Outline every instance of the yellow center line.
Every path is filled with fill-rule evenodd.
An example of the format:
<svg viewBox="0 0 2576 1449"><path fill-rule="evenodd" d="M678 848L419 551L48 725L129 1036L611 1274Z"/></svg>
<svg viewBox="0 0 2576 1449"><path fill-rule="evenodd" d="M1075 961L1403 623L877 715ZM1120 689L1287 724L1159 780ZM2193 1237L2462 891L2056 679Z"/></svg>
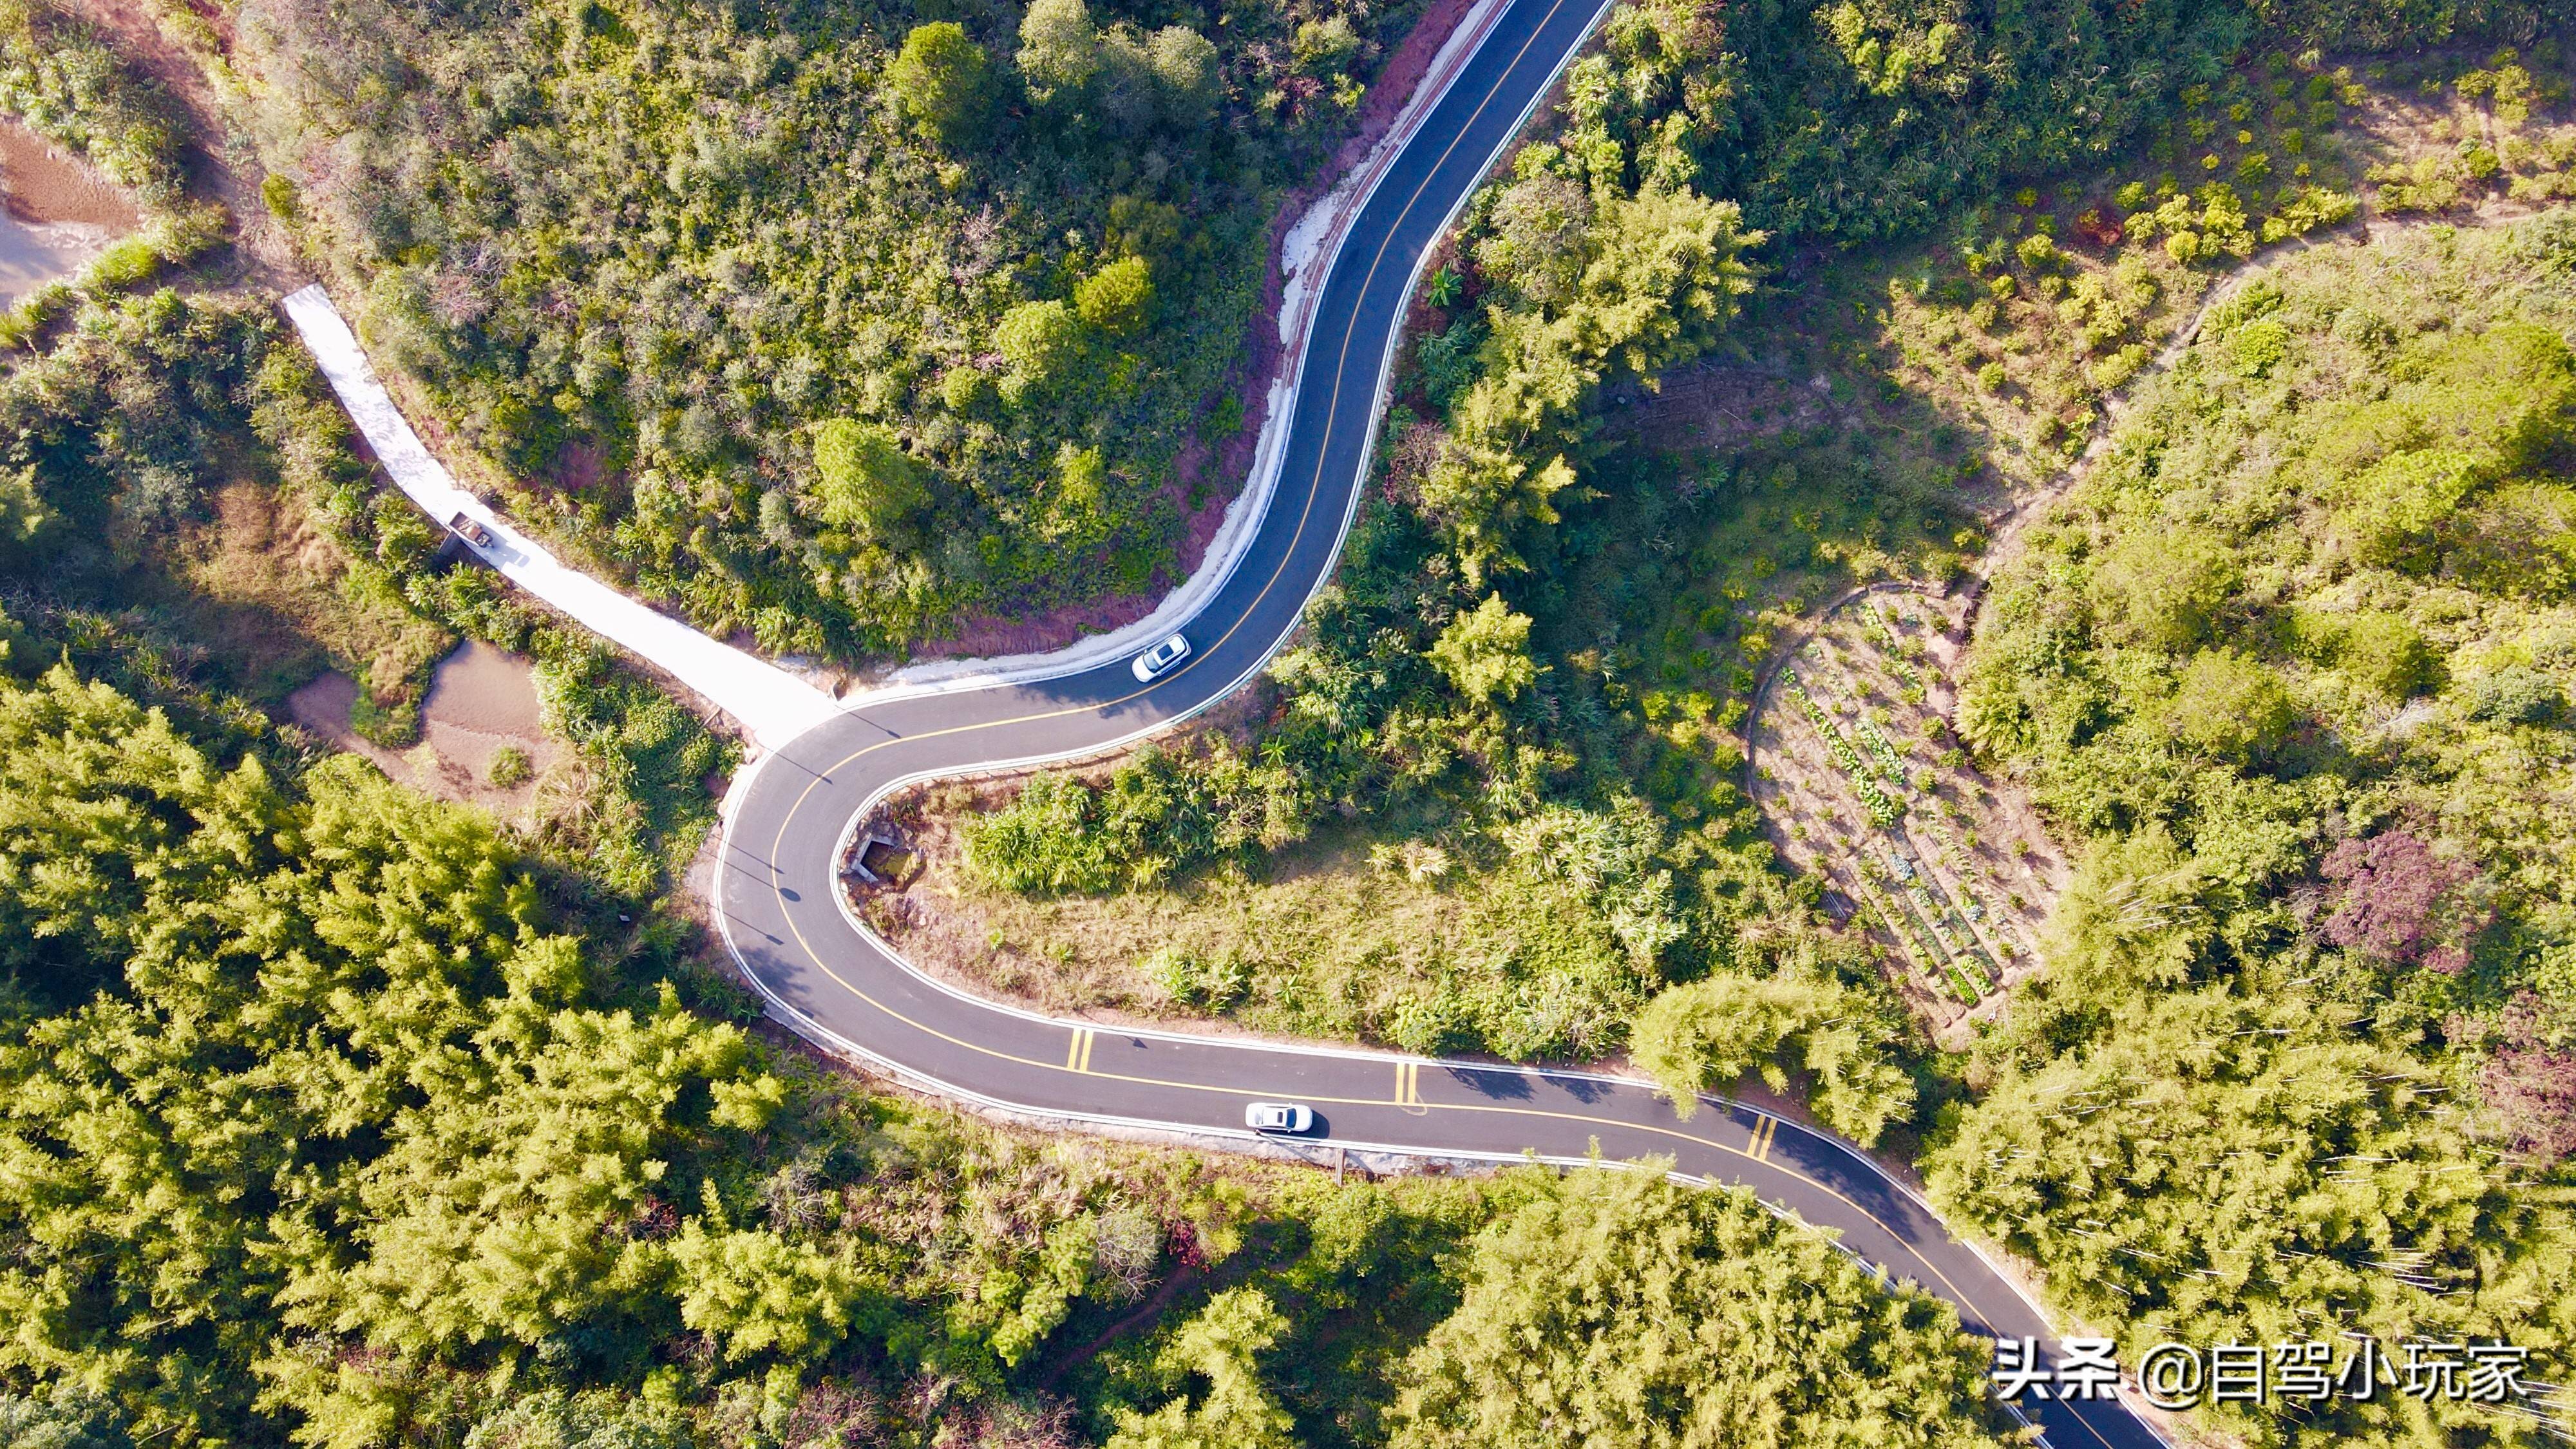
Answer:
<svg viewBox="0 0 2576 1449"><path fill-rule="evenodd" d="M1771 1171L1824 1194L1885 1233L1963 1305L1972 1301L1901 1233L1854 1200L1829 1185L1795 1169L1758 1158L1749 1147L1742 1148L1676 1128L1647 1123L1633 1123L1548 1109L1473 1103L1423 1103L1408 1076L1406 1089L1425 1111L1467 1112L1583 1124L1597 1129L1605 1125L1624 1128L1759 1162ZM897 1012L834 971L803 936L790 913L787 924L816 966L851 995L894 1021L968 1051L1002 1061L1043 1070L1074 1070L1070 1062L1062 1067L955 1037ZM1172 1091L1249 1098L1261 1096L1260 1090L1111 1072L1089 1072L1087 1064L1081 1070L1102 1079ZM1326 1105L1383 1106L1381 1099L1320 1095L1308 1099ZM1775 1132L1778 1119L1754 1109L1745 1108Z"/></svg>
<svg viewBox="0 0 2576 1449"><path fill-rule="evenodd" d="M781 884L777 862L788 829L827 776L889 745L1114 709L1176 681L1231 639L1245 624L1282 577L1308 525L1329 450L1354 329L1346 327L1325 415L1325 434L1296 529L1264 588L1219 639L1167 676L1103 704L1077 706L887 739L859 748L810 780L786 815L773 842L769 862L774 892ZM1399 1102L1431 1111L1473 1112L1598 1126L1619 1126L1762 1163L1768 1169L1825 1195L1884 1232L1963 1305L1971 1300L1902 1234L1840 1191L1799 1171L1767 1161L1769 1139L1779 1119L1757 1112L1761 1154L1675 1128L1605 1119L1555 1110L1476 1103L1423 1103L1418 1093L1418 1063L1400 1064ZM1079 1029L1062 1067L961 1039L896 1012L834 971L806 938L782 899L781 916L814 965L858 1000L895 1021L958 1048L999 1060L1043 1070L1077 1071L1110 1080L1162 1089L1249 1098L1259 1094L1254 1090L1088 1070L1090 1029ZM1359 290L1363 297L1382 265L1394 231L1409 216L1430 183L1565 2L1555 0L1388 227ZM1377 1099L1319 1096L1311 1100L1329 1105L1384 1106Z"/></svg>
<svg viewBox="0 0 2576 1449"><path fill-rule="evenodd" d="M958 726L879 741L850 753L827 770L814 775L783 818L767 860L774 894L783 886L778 861L783 852L784 837L815 791L829 776L877 750L905 740L921 740L1115 708L1177 679L1215 651L1212 645L1169 676L1103 705L1074 707L985 723ZM1501 87L1563 5L1564 0L1557 0L1524 42L1511 63L1505 66L1492 86L1417 187L1386 232L1359 291L1364 295L1382 263L1394 229L1411 213L1439 169L1490 104ZM1333 391L1327 408L1325 441L1309 484L1306 501L1289 548L1283 552L1281 562L1254 601L1255 607L1277 582L1308 523L1332 434L1339 394L1347 365L1352 330L1346 328L1337 362ZM901 1017L874 1000L834 972L801 933L792 911L787 910L782 900L780 910L792 933L819 969L863 1001L894 1018L952 1045L1015 1061L1022 1060L955 1037ZM1249 617L1253 610L1249 607L1218 642L1221 646Z"/></svg>
<svg viewBox="0 0 2576 1449"><path fill-rule="evenodd" d="M1283 575L1308 525L1336 427L1339 397L1345 377L1354 327L1345 327L1325 414L1325 431L1297 525L1272 574L1254 598L1214 644L1196 652L1177 669L1129 693L1102 704L1073 706L1001 720L950 727L876 742L854 752L811 780L780 827L779 840L822 779L868 754L903 740L916 741L1114 709L1178 680L1221 648L1247 623ZM1394 231L1408 218L1430 184L1548 24L1562 8L1565 0L1556 0L1510 61L1387 227L1358 292L1364 297L1384 261ZM774 876L777 851L774 841L772 857Z"/></svg>

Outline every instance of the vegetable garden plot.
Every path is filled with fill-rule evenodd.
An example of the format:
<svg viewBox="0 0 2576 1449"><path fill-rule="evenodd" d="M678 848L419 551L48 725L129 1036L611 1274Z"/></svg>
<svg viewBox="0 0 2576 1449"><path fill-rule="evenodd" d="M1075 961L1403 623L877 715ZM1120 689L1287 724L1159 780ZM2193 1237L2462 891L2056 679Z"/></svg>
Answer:
<svg viewBox="0 0 2576 1449"><path fill-rule="evenodd" d="M1986 779L1968 764L1949 728L1953 666L1963 644L1966 601L1910 591L1859 594L1830 611L1771 683L1752 729L1753 794L1787 863L1824 881L1830 910L1880 943L1886 968L1910 1003L1945 1036L1981 1013L2039 964L2038 931L2065 868L2018 789Z"/></svg>

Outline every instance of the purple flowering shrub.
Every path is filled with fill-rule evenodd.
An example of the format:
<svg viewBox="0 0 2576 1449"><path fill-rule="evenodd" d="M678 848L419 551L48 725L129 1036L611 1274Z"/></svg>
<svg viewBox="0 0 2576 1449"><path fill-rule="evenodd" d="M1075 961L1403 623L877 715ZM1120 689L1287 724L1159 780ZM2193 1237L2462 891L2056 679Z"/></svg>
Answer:
<svg viewBox="0 0 2576 1449"><path fill-rule="evenodd" d="M2576 1052L2554 1049L2542 1029L2540 1000L2526 991L2503 1013L2504 1043L2480 1070L2479 1093L2517 1147L2545 1167L2576 1153Z"/></svg>
<svg viewBox="0 0 2576 1449"><path fill-rule="evenodd" d="M2486 913L2472 896L2478 873L2469 863L2436 855L2426 841L2399 828L2338 844L2322 863L2332 909L2323 923L2323 934L2331 942L2389 966L2420 966L2455 975L2467 965L2468 943L2486 923Z"/></svg>

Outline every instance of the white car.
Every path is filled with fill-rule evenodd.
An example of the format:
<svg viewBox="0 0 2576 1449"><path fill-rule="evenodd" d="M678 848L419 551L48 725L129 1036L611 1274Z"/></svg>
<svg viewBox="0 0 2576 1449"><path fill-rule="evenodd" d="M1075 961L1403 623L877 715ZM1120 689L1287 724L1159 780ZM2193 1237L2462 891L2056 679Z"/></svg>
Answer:
<svg viewBox="0 0 2576 1449"><path fill-rule="evenodd" d="M1302 1104L1267 1102L1253 1102L1246 1107L1245 1124L1255 1131L1293 1134L1304 1133L1312 1127L1313 1115L1310 1108Z"/></svg>
<svg viewBox="0 0 2576 1449"><path fill-rule="evenodd" d="M1190 654L1190 645L1183 635L1175 634L1162 641L1140 655L1132 662L1132 673L1141 682L1151 682Z"/></svg>

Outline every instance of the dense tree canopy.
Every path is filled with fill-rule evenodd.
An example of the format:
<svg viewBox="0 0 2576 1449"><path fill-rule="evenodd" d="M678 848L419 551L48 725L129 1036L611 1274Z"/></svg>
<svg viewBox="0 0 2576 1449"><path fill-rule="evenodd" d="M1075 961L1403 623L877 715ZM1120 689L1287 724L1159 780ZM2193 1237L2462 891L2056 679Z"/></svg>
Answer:
<svg viewBox="0 0 2576 1449"><path fill-rule="evenodd" d="M2028 780L2089 853L2058 913L2050 967L1981 1055L1978 1097L1929 1161L1934 1195L2038 1261L2059 1301L2129 1341L2270 1342L2356 1327L2390 1343L2502 1338L2561 1368L2576 1341L2576 1229L2561 1189L2576 1015L2566 860L2576 838L2562 789L2576 740L2549 704L2576 662L2565 548L2576 403L2569 221L2556 215L2489 232L2400 234L2287 261L2221 300L2171 374L2148 387L2101 464L2040 527L1988 602L1961 697L1961 730ZM2221 1410L2256 1443L2525 1441L2530 1422L2469 1407L2408 1401Z"/></svg>
<svg viewBox="0 0 2576 1449"><path fill-rule="evenodd" d="M1855 1313L1843 1290L1868 1276L1821 1241L1786 1227L1742 1191L1681 1189L1652 1174L1590 1169L1540 1189L1475 1240L1460 1306L1406 1360L1389 1444L1405 1449L1533 1443L1702 1449L1720 1446L1985 1445L2003 1441L1987 1418L1983 1355L1947 1306L1914 1289L1891 1291Z"/></svg>
<svg viewBox="0 0 2576 1449"><path fill-rule="evenodd" d="M1633 1033L1633 1060L1666 1090L1685 1120L1696 1112L1699 1092L1725 1089L1756 1073L1778 1090L1788 1089L1791 1069L1809 1074L1813 1106L1824 1123L1866 1144L1874 1143L1889 1122L1907 1117L1914 1101L1914 1081L1886 1058L1885 1046L1903 1033L1879 1005L1826 972L1790 972L1764 978L1722 973L1668 989L1654 998L1639 1015Z"/></svg>
<svg viewBox="0 0 2576 1449"><path fill-rule="evenodd" d="M1251 0L1205 15L1047 0L1018 12L916 13L850 3L762 13L692 3L598 6L574 16L516 3L458 11L375 0L353 8L269 3L244 11L242 51L266 160L290 185L306 242L342 274L384 359L406 369L523 491L522 510L719 629L747 629L773 650L899 653L975 613L1010 613L1167 581L1180 508L1207 481L1180 476L1192 437L1240 404L1220 396L1254 310L1269 208L1326 153L1413 7ZM1469 213L1458 357L1477 356L1416 491L1474 580L1522 561L1582 469L1589 402L1604 383L1651 376L1708 348L1751 280L1746 251L1921 234L1942 207L2105 155L2164 118L2176 90L2219 73L2249 41L2425 40L2517 30L2519 5L2252 10L2230 0L2070 1L1989 18L1952 5L1853 3L1746 11L1658 0L1621 8L1568 77L1561 126ZM888 427L923 466L929 527L917 537L860 538L829 526L812 447L829 417ZM1065 445L1104 459L1096 520L1072 539L1055 526L1053 462Z"/></svg>
<svg viewBox="0 0 2576 1449"><path fill-rule="evenodd" d="M687 0L596 6L362 4L258 4L242 11L240 58L269 167L294 183L303 242L334 270L380 360L419 376L433 404L508 477L516 510L721 634L746 629L767 649L852 656L904 651L975 614L1005 614L1169 582L1179 518L1209 482L1178 471L1252 327L1271 208L1344 131L1378 57L1417 6L1254 0L1193 13L1049 0L1026 10L881 7L863 0L753 10ZM905 531L851 500L843 459L854 426L909 458ZM1059 457L1095 457L1094 491L1067 499Z"/></svg>
<svg viewBox="0 0 2576 1449"><path fill-rule="evenodd" d="M781 1095L777 1080L748 1070L740 1033L697 1023L668 998L640 1009L594 1006L580 943L542 930L534 888L485 818L423 802L346 757L287 781L254 753L227 763L124 697L58 667L33 686L0 685L0 767L10 782L0 875L18 997L60 1005L0 1050L0 1148L14 1165L0 1199L0 1236L12 1245L0 1292L13 1332L0 1347L0 1372L96 1376L154 1432L192 1438L244 1413L263 1386L321 1421L378 1412L424 1358L534 1345L579 1324L649 1312L670 1269L660 1246L601 1230L652 1210L673 1161L764 1125ZM390 1356L365 1374L332 1367L337 1342Z"/></svg>
<svg viewBox="0 0 2576 1449"><path fill-rule="evenodd" d="M0 1212L0 1432L30 1449L292 1441L317 1446L902 1442L938 1429L1064 1431L1074 1410L1120 1447L1378 1443L1389 1410L1401 1443L1448 1443L1512 1400L1489 1387L1544 1375L1606 1435L1700 1444L1730 1425L1869 1440L1983 1442L1976 1356L1930 1299L1883 1290L1826 1246L1735 1197L1679 1191L1648 1174L1514 1175L1490 1183L1336 1184L1314 1173L1220 1172L1186 1157L1023 1141L843 1091L683 1007L651 958L626 962L549 923L556 885L479 811L423 800L346 755L308 764L256 729L196 728L59 666L31 681L0 675ZM1805 1382L1791 1370L1824 1344L1848 1372ZM1397 1385L1387 1366L1445 1316Z"/></svg>

